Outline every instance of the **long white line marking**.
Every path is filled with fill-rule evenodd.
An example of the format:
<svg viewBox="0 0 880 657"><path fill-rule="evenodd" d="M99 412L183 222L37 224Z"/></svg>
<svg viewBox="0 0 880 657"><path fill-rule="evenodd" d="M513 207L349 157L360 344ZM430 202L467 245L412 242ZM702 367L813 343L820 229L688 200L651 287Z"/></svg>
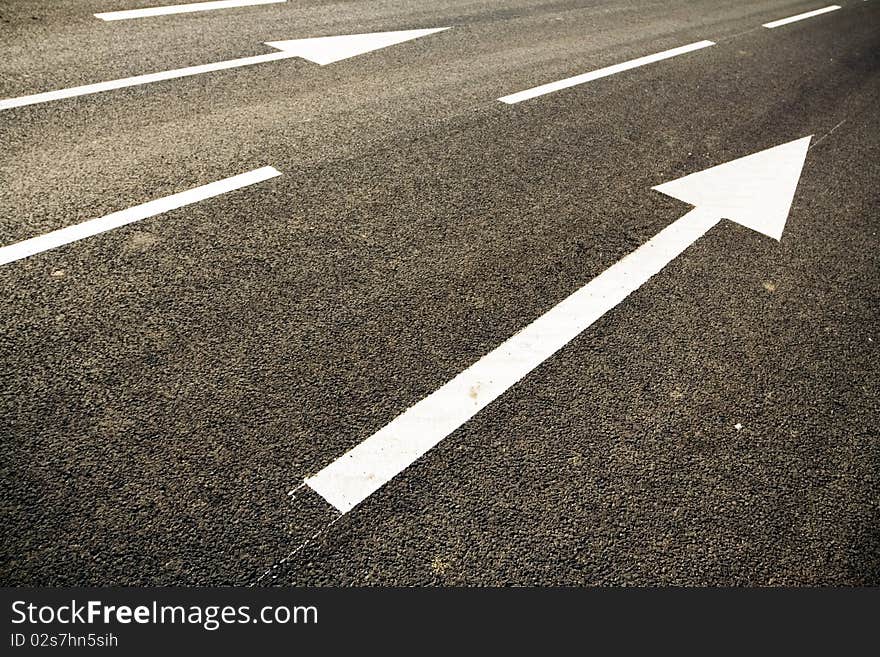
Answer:
<svg viewBox="0 0 880 657"><path fill-rule="evenodd" d="M764 24L763 27L771 29L802 20L830 12L841 9L841 6L836 5L832 5L827 7L781 19Z"/></svg>
<svg viewBox="0 0 880 657"><path fill-rule="evenodd" d="M194 11L209 11L213 9L228 9L232 7L248 7L252 5L267 5L279 2L287 2L287 0L216 0L212 2L195 2L184 5L168 5L164 7L147 7L143 9L126 9L122 11L107 11L95 14L95 18L99 18L103 21L119 21L131 18L146 18L152 16L166 16L170 14L187 14Z"/></svg>
<svg viewBox="0 0 880 657"><path fill-rule="evenodd" d="M105 91L195 75L203 73L233 68L294 57L291 53L280 51L266 54L160 72L75 87L14 98L0 100L0 110L8 109L61 99L97 93Z"/></svg>
<svg viewBox="0 0 880 657"><path fill-rule="evenodd" d="M162 6L129 10L97 13L93 16L105 21L111 21L176 14L247 6L286 2L286 0L217 0L215 1L203 2L169 6Z"/></svg>
<svg viewBox="0 0 880 657"><path fill-rule="evenodd" d="M8 263L117 228L143 219L163 213L269 179L282 174L273 167L267 166L155 200L98 218L90 220L0 248L0 265Z"/></svg>
<svg viewBox="0 0 880 657"><path fill-rule="evenodd" d="M514 104L563 89L591 81L645 65L715 45L712 41L705 40L639 58L569 78L536 87L499 98L500 101L509 104Z"/></svg>

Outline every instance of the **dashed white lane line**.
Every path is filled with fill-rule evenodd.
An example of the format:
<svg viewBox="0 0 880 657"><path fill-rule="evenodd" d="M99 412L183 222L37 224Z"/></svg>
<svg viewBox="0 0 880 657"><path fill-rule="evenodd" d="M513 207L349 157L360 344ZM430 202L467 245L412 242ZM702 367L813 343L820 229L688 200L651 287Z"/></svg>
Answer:
<svg viewBox="0 0 880 657"><path fill-rule="evenodd" d="M189 67L74 87L53 91L0 100L0 110L3 110L46 102L98 93L106 91L196 75L204 73L290 58L294 56L286 52L273 52L266 54Z"/></svg>
<svg viewBox="0 0 880 657"><path fill-rule="evenodd" d="M841 9L842 7L838 5L832 5L827 7L781 19L764 24L763 27L771 29L802 20Z"/></svg>
<svg viewBox="0 0 880 657"><path fill-rule="evenodd" d="M117 228L131 223L213 197L281 175L274 167L267 166L152 201L98 218L90 220L0 248L0 265L8 263Z"/></svg>
<svg viewBox="0 0 880 657"><path fill-rule="evenodd" d="M213 1L166 6L161 6L137 9L98 13L94 14L95 17L105 21L113 21L194 12L258 5L287 2L284 0L217 0Z"/></svg>
<svg viewBox="0 0 880 657"><path fill-rule="evenodd" d="M646 56L576 76L536 87L499 98L500 101L509 104L514 104L563 89L581 84L645 65L715 45L715 42L705 40Z"/></svg>

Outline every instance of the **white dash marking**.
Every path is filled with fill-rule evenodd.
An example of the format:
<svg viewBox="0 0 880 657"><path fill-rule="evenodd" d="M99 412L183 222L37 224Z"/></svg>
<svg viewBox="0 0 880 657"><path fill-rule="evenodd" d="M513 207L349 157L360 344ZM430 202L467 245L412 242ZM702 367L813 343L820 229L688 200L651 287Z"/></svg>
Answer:
<svg viewBox="0 0 880 657"><path fill-rule="evenodd" d="M98 93L106 91L195 75L204 73L290 58L296 56L287 52L274 52L261 55L194 66L114 80L24 96L0 100L0 110L3 110L46 102L62 99Z"/></svg>
<svg viewBox="0 0 880 657"><path fill-rule="evenodd" d="M509 104L514 104L563 89L578 85L642 66L715 45L715 42L705 40L639 58L558 81L546 84L499 98L500 101Z"/></svg>
<svg viewBox="0 0 880 657"><path fill-rule="evenodd" d="M841 6L837 5L832 5L823 8L785 18L763 24L763 27L771 29L795 22L841 9Z"/></svg>
<svg viewBox="0 0 880 657"><path fill-rule="evenodd" d="M155 200L98 218L93 219L0 248L0 265L12 262L147 218L207 199L281 175L274 167L267 166Z"/></svg>
<svg viewBox="0 0 880 657"><path fill-rule="evenodd" d="M240 7L286 2L286 0L218 0L214 1L165 6L97 13L93 16L105 21L113 21L167 15Z"/></svg>

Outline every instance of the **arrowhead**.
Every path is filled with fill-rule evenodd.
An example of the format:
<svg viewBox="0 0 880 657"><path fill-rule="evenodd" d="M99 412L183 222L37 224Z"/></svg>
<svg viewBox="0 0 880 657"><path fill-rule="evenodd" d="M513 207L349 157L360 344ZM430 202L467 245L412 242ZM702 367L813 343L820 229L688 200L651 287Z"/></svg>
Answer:
<svg viewBox="0 0 880 657"><path fill-rule="evenodd" d="M653 189L700 208L714 211L718 217L731 220L778 240L781 238L812 135L658 185Z"/></svg>
<svg viewBox="0 0 880 657"><path fill-rule="evenodd" d="M365 53L448 29L448 27L437 28L373 33L312 38L270 42L265 43L270 46L321 65L325 65Z"/></svg>

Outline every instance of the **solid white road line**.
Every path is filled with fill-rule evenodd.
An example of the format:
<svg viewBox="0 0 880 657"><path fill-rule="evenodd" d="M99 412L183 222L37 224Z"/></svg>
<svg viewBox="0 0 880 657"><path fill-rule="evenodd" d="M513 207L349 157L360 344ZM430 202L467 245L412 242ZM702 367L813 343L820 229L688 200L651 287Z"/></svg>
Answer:
<svg viewBox="0 0 880 657"><path fill-rule="evenodd" d="M215 1L203 2L169 6L162 6L129 10L97 13L93 16L105 21L111 21L176 14L247 6L286 2L286 0L217 0Z"/></svg>
<svg viewBox="0 0 880 657"><path fill-rule="evenodd" d="M159 199L101 217L87 221L4 247L0 248L0 265L5 264L138 221L269 179L282 174L273 167L267 166Z"/></svg>
<svg viewBox="0 0 880 657"><path fill-rule="evenodd" d="M827 7L781 19L764 24L763 27L771 29L791 23L841 9L841 6L836 5L832 5Z"/></svg>
<svg viewBox="0 0 880 657"><path fill-rule="evenodd" d="M569 78L536 87L499 98L500 101L509 104L513 104L587 82L652 63L715 45L712 41L705 40L632 60Z"/></svg>
<svg viewBox="0 0 880 657"><path fill-rule="evenodd" d="M183 68L87 85L7 99L0 100L0 110L8 109L61 99L97 93L105 91L195 75L215 71L290 58L297 55L286 52L273 52L267 54Z"/></svg>

